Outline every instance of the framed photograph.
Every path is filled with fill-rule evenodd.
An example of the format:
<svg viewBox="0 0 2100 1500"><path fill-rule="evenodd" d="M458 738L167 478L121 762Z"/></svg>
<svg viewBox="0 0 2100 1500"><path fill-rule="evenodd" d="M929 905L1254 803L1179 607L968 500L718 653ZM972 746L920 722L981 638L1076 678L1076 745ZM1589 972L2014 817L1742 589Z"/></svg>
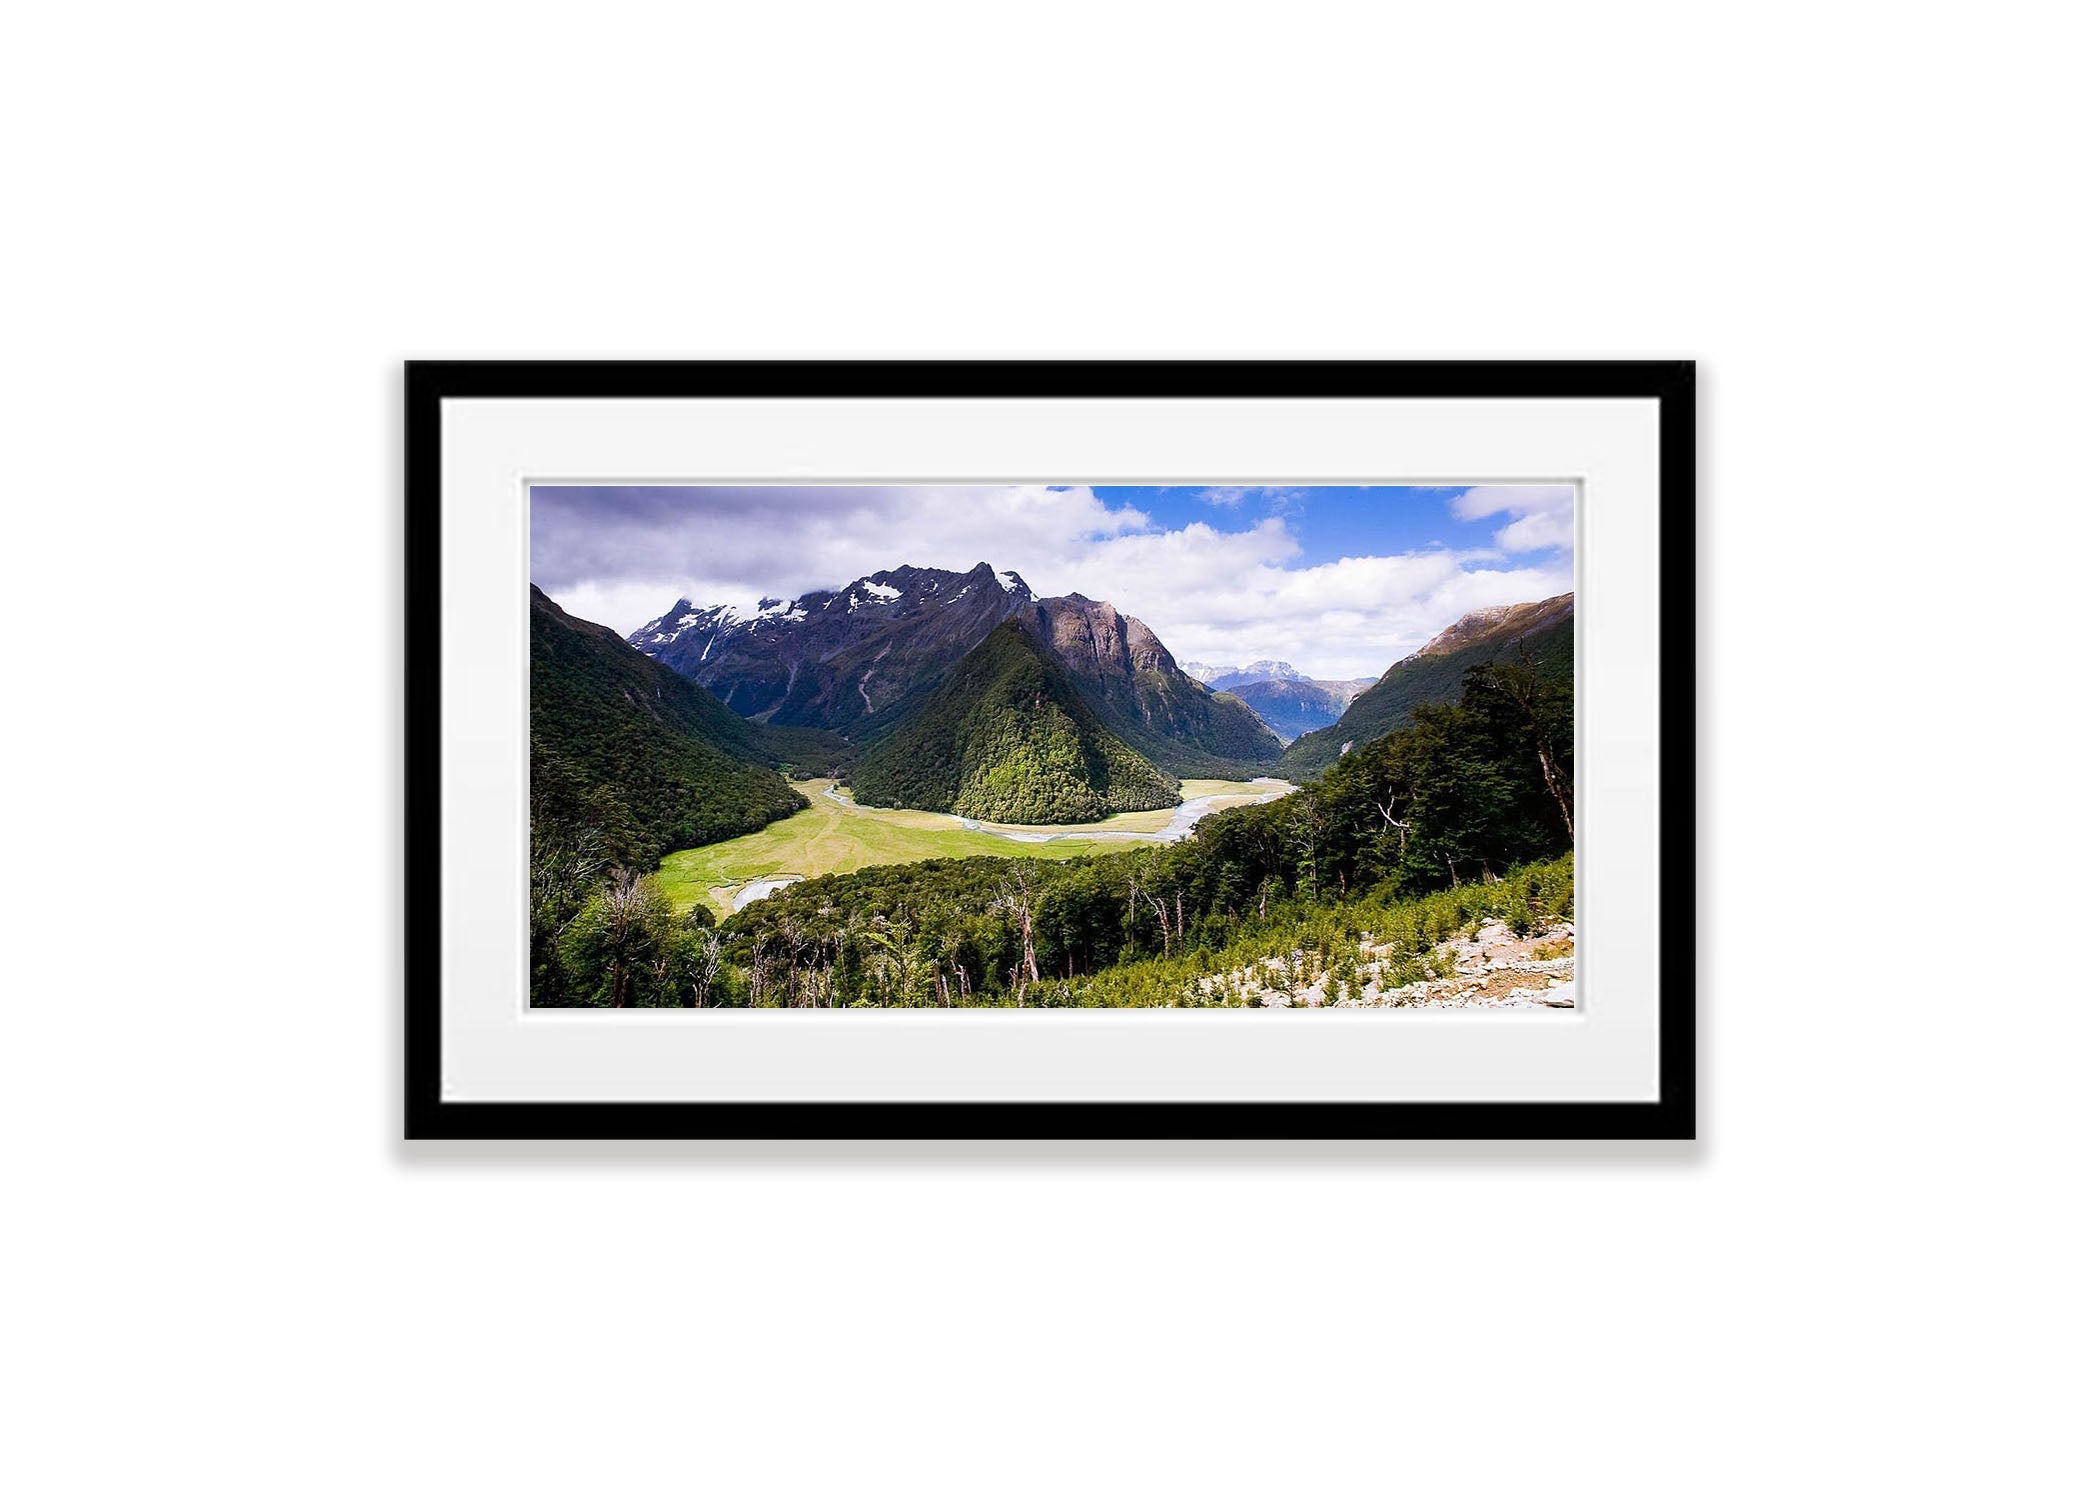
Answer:
<svg viewBox="0 0 2100 1500"><path fill-rule="evenodd" d="M407 644L406 1131L409 1137L1692 1137L1694 1130L1693 868L1694 382L1690 363L411 363L406 370Z"/></svg>

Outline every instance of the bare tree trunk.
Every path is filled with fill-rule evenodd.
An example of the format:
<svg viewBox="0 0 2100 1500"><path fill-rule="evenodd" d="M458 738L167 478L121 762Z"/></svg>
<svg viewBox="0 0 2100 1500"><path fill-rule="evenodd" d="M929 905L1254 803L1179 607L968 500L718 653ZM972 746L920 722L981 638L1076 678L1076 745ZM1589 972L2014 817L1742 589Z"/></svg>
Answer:
<svg viewBox="0 0 2100 1500"><path fill-rule="evenodd" d="M1539 740L1537 749L1545 782L1560 809L1572 843L1575 836L1571 800L1564 778L1555 764L1544 741Z"/></svg>
<svg viewBox="0 0 2100 1500"><path fill-rule="evenodd" d="M1170 957L1173 950L1172 933L1168 920L1166 905L1163 899L1153 897L1148 894L1146 898L1154 911L1162 932L1163 954Z"/></svg>

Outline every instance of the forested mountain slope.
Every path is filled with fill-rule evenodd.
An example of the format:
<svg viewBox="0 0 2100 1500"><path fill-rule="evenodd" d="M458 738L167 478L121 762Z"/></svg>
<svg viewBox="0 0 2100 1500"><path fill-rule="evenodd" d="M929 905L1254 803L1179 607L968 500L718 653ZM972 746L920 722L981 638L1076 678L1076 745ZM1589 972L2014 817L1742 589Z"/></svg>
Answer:
<svg viewBox="0 0 2100 1500"><path fill-rule="evenodd" d="M1173 806L1179 799L1177 783L1116 737L1077 688L1068 669L1017 620L998 627L953 669L936 692L863 757L851 778L856 798L867 805L921 808L1002 822L1055 823L1087 821L1112 813Z"/></svg>
<svg viewBox="0 0 2100 1500"><path fill-rule="evenodd" d="M760 726L747 724L695 684L633 650L613 630L571 617L533 586L530 605L530 736L535 828L586 825L597 831L605 857L615 864L651 866L663 853L749 833L808 804L780 775L783 747ZM806 738L791 748L822 760L821 744Z"/></svg>

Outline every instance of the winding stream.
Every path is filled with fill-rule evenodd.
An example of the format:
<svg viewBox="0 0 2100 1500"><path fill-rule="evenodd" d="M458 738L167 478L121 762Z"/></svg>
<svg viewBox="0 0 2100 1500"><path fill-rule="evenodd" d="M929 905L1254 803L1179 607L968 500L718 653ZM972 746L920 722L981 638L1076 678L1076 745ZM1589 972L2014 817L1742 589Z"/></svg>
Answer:
<svg viewBox="0 0 2100 1500"><path fill-rule="evenodd" d="M1263 789L1250 799L1245 792L1216 793L1190 798L1177 806L1165 827L1151 832L1091 829L1055 830L1020 829L995 826L958 815L930 813L923 815L943 819L959 828L1023 843L1039 844L1068 839L1170 843L1186 838L1198 821L1226 801L1246 806L1269 802L1298 789L1282 778L1260 777L1246 784ZM731 899L732 911L738 911L804 878L799 875L783 875L752 881L737 889ZM864 808L835 785L826 788L823 795L838 805L858 813L878 815L884 810Z"/></svg>
<svg viewBox="0 0 2100 1500"><path fill-rule="evenodd" d="M1063 839L1122 840L1172 843L1188 836L1196 822L1222 802L1244 799L1245 793L1217 793L1189 799L1178 805L1166 827L1153 832L1089 829L1066 831L1023 831L986 824L978 820L951 814L927 814L948 820L969 831L985 833L1023 843L1048 843ZM1266 789L1251 800L1240 801L1240 805L1256 805L1274 800L1298 789L1295 784L1276 777L1259 777L1248 783ZM878 811L863 808L834 784L823 795L843 806L859 811Z"/></svg>

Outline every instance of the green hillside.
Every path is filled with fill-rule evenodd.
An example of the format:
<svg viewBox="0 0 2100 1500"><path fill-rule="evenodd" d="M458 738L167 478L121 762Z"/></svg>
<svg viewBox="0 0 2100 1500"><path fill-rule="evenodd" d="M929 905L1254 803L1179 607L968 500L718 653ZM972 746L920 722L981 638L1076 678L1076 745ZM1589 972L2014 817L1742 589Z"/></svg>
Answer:
<svg viewBox="0 0 2100 1500"><path fill-rule="evenodd" d="M531 591L530 733L534 829L584 826L597 829L613 862L650 867L665 853L754 831L807 805L779 774L783 765L812 765L830 759L824 744L805 733L785 738L737 718L702 688L628 646L610 629L570 617L535 587Z"/></svg>
<svg viewBox="0 0 2100 1500"><path fill-rule="evenodd" d="M1178 784L1109 732L1055 659L1017 622L1000 625L954 667L940 688L864 758L850 776L854 795L864 805L909 807L1001 822L1037 824L1084 822L1111 814L1173 806L1179 801Z"/></svg>
<svg viewBox="0 0 2100 1500"><path fill-rule="evenodd" d="M1566 596L1565 608L1554 608L1560 601L1518 607L1507 622L1445 650L1440 647L1462 628L1457 626L1415 656L1393 665L1376 685L1359 694L1334 725L1302 735L1285 750L1279 774L1301 783L1340 760L1344 744L1359 745L1408 726L1418 705L1451 703L1459 700L1466 672L1478 663L1515 661L1528 655L1543 678L1572 685L1574 632L1572 596Z"/></svg>

